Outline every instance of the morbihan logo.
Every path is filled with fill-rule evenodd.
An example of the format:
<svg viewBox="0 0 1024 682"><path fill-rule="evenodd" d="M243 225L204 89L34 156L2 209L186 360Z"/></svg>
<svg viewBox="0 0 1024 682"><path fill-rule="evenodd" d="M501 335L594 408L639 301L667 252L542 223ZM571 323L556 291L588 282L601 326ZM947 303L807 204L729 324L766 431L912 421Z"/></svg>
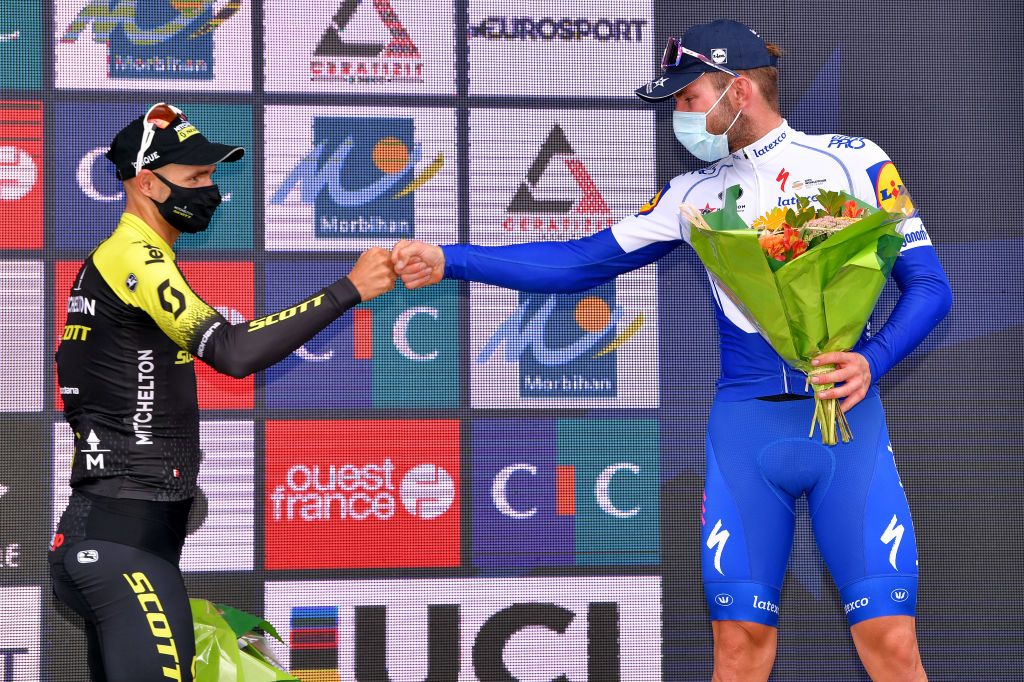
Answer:
<svg viewBox="0 0 1024 682"><path fill-rule="evenodd" d="M904 589L897 588L890 593L890 597L894 602L901 603L905 602L909 599L910 595L909 591Z"/></svg>
<svg viewBox="0 0 1024 682"><path fill-rule="evenodd" d="M714 597L716 603L721 606L729 606L734 603L734 599L732 595L727 593L720 593Z"/></svg>
<svg viewBox="0 0 1024 682"><path fill-rule="evenodd" d="M844 613L848 614L853 611L868 605L870 600L869 597L864 597L844 604Z"/></svg>

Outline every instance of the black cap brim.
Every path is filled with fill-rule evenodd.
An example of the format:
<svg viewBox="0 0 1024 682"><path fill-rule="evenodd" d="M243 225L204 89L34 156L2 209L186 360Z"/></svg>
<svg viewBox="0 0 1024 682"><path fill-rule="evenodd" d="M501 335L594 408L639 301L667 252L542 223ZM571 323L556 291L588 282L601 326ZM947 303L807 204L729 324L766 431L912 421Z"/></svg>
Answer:
<svg viewBox="0 0 1024 682"><path fill-rule="evenodd" d="M171 152L165 152L154 164L147 164L145 168L152 169L174 163L178 164L199 166L212 165L223 162L234 162L240 160L244 155L244 148L204 141L198 144L186 144Z"/></svg>
<svg viewBox="0 0 1024 682"><path fill-rule="evenodd" d="M666 70L657 78L635 90L635 94L642 99L649 102L657 102L671 97L693 82L702 75L713 69L702 64L676 70Z"/></svg>

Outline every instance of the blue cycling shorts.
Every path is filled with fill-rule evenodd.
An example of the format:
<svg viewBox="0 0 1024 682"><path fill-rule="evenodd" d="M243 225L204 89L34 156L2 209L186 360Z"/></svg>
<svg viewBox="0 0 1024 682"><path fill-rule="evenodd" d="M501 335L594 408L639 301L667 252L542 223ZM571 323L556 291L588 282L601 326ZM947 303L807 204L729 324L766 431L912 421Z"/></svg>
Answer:
<svg viewBox="0 0 1024 682"><path fill-rule="evenodd" d="M796 499L805 493L818 546L839 591L850 625L875 617L915 614L917 582L917 549L909 509L896 467L878 392L873 389L847 415L854 437L850 442L824 447L818 434L808 439L814 400L775 402L759 400L731 401L716 400L710 413L706 449L707 468L702 511L702 573L705 593L712 620L742 620L777 626L781 591L793 537Z"/></svg>

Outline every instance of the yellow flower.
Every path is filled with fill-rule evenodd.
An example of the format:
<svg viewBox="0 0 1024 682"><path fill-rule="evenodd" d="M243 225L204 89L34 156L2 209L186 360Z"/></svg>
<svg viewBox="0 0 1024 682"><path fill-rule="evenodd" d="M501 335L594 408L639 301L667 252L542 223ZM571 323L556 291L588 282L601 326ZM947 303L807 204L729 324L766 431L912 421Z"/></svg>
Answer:
<svg viewBox="0 0 1024 682"><path fill-rule="evenodd" d="M754 229L761 230L775 231L781 228L785 220L786 208L778 207L754 220L752 226Z"/></svg>

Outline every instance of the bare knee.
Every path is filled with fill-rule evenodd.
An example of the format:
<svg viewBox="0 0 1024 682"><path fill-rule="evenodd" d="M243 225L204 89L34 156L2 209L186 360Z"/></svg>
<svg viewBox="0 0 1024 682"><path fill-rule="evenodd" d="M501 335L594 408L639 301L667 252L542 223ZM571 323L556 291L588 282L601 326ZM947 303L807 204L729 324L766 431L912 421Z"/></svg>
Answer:
<svg viewBox="0 0 1024 682"><path fill-rule="evenodd" d="M919 652L913 618L906 617L884 617L858 623L851 629L858 651L869 673L875 680L914 680L925 679Z"/></svg>
<svg viewBox="0 0 1024 682"><path fill-rule="evenodd" d="M714 635L714 650L715 682L727 682L733 680L748 680L767 679L775 658L777 642L777 628L756 623L740 621L714 621L713 625Z"/></svg>

